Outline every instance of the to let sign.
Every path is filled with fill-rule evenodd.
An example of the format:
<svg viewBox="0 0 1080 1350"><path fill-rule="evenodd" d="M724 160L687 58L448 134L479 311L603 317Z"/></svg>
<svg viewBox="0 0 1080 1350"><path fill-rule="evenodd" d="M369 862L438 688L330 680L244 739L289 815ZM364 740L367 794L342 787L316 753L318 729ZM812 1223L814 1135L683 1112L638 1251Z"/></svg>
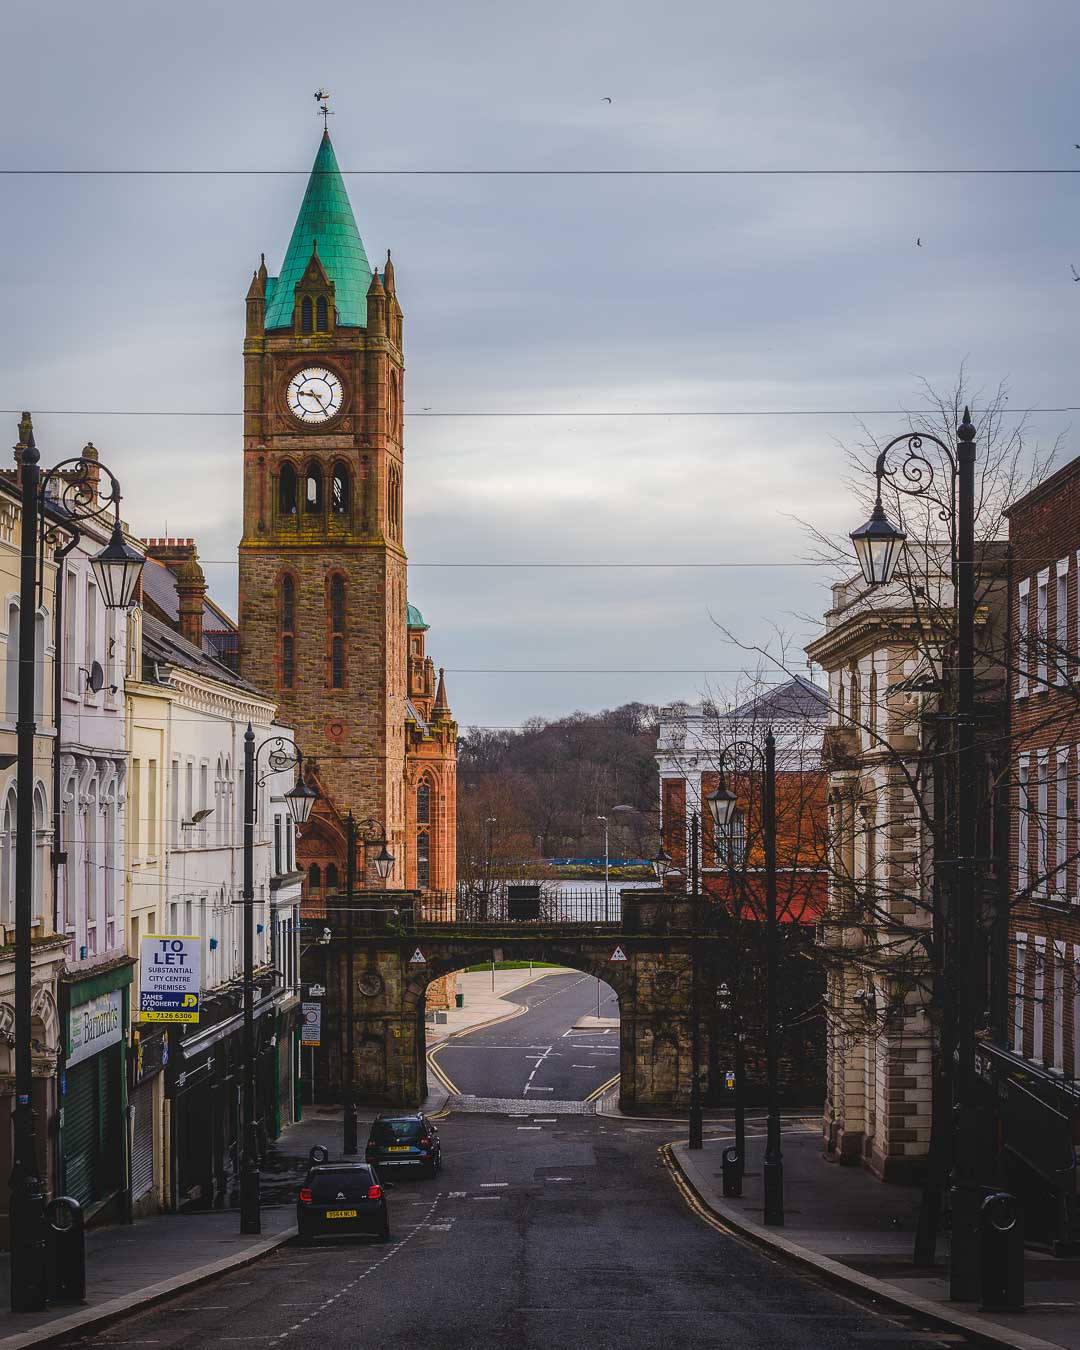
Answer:
<svg viewBox="0 0 1080 1350"><path fill-rule="evenodd" d="M139 1021L146 1022L199 1023L202 943L198 935L147 935L141 942Z"/></svg>

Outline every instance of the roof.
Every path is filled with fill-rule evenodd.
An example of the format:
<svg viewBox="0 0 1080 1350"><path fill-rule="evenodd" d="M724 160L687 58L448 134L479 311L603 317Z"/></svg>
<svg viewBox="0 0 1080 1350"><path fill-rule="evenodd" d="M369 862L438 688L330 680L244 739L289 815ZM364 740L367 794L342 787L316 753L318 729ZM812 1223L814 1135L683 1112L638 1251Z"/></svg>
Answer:
<svg viewBox="0 0 1080 1350"><path fill-rule="evenodd" d="M413 604L407 604L407 626L412 629L422 629L427 630L429 627L425 622L421 612Z"/></svg>
<svg viewBox="0 0 1080 1350"><path fill-rule="evenodd" d="M335 301L339 324L364 327L367 321L366 298L372 272L355 220L344 183L328 133L324 132L279 276L266 279L265 329L290 328L293 322L295 286L303 276L316 245L319 258L335 289Z"/></svg>
<svg viewBox="0 0 1080 1350"><path fill-rule="evenodd" d="M177 576L166 564L148 555L142 576L142 585L145 598L161 612L167 620L175 623L179 622L179 602L177 590ZM204 647L217 650L228 649L228 644L222 636L227 633L237 633L236 623L206 596L203 606Z"/></svg>
<svg viewBox="0 0 1080 1350"><path fill-rule="evenodd" d="M166 624L144 610L143 615L143 644L144 678L148 675L145 666L155 663L179 667L206 678L213 679L242 691L258 694L258 690L226 666L195 647Z"/></svg>
<svg viewBox="0 0 1080 1350"><path fill-rule="evenodd" d="M768 717L824 718L828 713L829 694L819 686L801 676L796 676L791 680L755 697L744 704L723 715L725 720L747 720Z"/></svg>

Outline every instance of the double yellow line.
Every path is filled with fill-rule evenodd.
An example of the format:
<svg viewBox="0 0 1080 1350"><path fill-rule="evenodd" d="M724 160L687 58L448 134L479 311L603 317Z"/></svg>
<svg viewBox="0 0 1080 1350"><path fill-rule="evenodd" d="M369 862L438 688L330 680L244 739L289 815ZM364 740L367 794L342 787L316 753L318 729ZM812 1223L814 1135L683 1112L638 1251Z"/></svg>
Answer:
<svg viewBox="0 0 1080 1350"><path fill-rule="evenodd" d="M586 1104L590 1104L597 1101L600 1097L620 1082L621 1077L621 1073L616 1073L613 1077L603 1083L584 1099Z"/></svg>
<svg viewBox="0 0 1080 1350"><path fill-rule="evenodd" d="M735 1231L724 1223L710 1210L703 1204L697 1194L686 1180L673 1158L671 1142L661 1146L658 1151L662 1162L687 1206L700 1219L718 1232L730 1237L740 1237Z"/></svg>

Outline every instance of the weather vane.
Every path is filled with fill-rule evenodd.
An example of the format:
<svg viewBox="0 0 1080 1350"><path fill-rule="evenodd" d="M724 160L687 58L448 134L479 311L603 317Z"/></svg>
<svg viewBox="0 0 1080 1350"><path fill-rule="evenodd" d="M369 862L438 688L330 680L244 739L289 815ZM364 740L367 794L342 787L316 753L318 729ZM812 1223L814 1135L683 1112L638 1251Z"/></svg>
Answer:
<svg viewBox="0 0 1080 1350"><path fill-rule="evenodd" d="M330 92L320 87L315 93L314 97L319 104L318 114L324 117L324 130L326 130L328 125L327 120L330 115L334 115L328 107L328 101L330 96Z"/></svg>

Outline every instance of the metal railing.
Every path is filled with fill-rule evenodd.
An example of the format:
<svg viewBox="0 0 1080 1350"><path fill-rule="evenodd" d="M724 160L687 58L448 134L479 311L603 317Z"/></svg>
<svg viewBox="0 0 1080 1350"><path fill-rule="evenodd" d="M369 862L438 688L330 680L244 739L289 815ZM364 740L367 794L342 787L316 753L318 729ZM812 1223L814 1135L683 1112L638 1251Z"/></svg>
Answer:
<svg viewBox="0 0 1080 1350"><path fill-rule="evenodd" d="M468 927L481 926L544 927L620 925L622 921L622 905L619 891L611 887L606 895L602 886L575 887L505 883L495 883L490 887L461 887L457 894L427 894L413 902L413 921L414 925Z"/></svg>

